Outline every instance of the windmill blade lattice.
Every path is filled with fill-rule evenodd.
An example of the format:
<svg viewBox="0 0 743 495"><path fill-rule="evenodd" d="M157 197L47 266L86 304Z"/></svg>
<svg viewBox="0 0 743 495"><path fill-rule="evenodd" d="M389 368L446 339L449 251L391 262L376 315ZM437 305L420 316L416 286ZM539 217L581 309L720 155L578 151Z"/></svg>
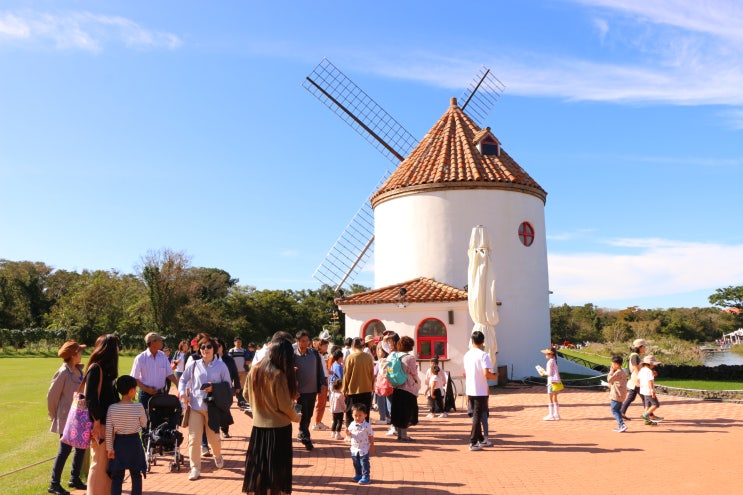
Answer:
<svg viewBox="0 0 743 495"><path fill-rule="evenodd" d="M374 228L373 210L370 202L367 198L342 233L330 249L322 263L318 266L313 274L314 278L322 283L332 287L337 291L348 281L352 281L365 266L373 252ZM387 171L370 194L370 197L391 174Z"/></svg>
<svg viewBox="0 0 743 495"><path fill-rule="evenodd" d="M464 102L461 107L476 124L482 129L488 116L500 98L505 89L505 84L495 77L487 67L482 66L473 80L468 86L458 101Z"/></svg>
<svg viewBox="0 0 743 495"><path fill-rule="evenodd" d="M419 141L361 89L325 58L315 68L301 85L315 96L368 141L393 163L397 166L412 150Z"/></svg>

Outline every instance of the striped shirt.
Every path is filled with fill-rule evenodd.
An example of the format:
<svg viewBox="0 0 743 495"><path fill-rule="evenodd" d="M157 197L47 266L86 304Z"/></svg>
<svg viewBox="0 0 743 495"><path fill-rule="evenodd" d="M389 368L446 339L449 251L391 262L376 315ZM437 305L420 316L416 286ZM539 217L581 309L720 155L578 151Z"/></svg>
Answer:
<svg viewBox="0 0 743 495"><path fill-rule="evenodd" d="M143 427L147 426L147 418L144 408L141 403L135 402L126 403L120 402L110 406L108 410L106 425L106 450L113 450L114 440L116 434L128 434L139 433Z"/></svg>
<svg viewBox="0 0 743 495"><path fill-rule="evenodd" d="M173 373L166 355L162 351L158 351L154 357L149 349L148 349L135 357L130 374L132 376L146 386L155 388L159 390L163 389L166 385L167 377Z"/></svg>

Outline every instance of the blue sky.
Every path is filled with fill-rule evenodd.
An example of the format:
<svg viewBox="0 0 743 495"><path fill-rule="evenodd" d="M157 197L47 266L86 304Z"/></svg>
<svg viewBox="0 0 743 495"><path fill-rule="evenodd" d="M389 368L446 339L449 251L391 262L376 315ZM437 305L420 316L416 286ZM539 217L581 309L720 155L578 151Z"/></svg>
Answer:
<svg viewBox="0 0 743 495"><path fill-rule="evenodd" d="M0 259L42 261L60 270L116 269L130 274L149 251L167 248L188 253L194 266L219 267L257 289L317 288L312 272L390 163L301 87L304 77L326 56L417 137L422 137L485 64L507 87L487 122L504 147L548 192L546 214L552 303L620 308L636 305L645 308L705 306L716 288L743 284L743 235L739 206L743 172L743 9L737 1L601 0L490 1L463 7L449 2L133 1L11 1L0 3ZM355 281L372 286L372 274L366 271Z"/></svg>

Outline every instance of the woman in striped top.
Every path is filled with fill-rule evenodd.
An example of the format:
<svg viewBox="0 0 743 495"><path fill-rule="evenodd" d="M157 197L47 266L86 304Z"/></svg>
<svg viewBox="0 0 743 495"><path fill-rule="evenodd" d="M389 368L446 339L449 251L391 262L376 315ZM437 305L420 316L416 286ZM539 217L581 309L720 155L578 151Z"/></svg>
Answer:
<svg viewBox="0 0 743 495"><path fill-rule="evenodd" d="M136 392L137 383L136 379L128 375L123 375L116 380L116 387L121 397L121 401L110 406L107 413L106 428L106 448L112 482L110 495L121 495L125 471L129 470L132 484L131 495L142 495L142 474L147 468L145 456L140 436L141 429L147 425L146 411L140 402L131 402Z"/></svg>

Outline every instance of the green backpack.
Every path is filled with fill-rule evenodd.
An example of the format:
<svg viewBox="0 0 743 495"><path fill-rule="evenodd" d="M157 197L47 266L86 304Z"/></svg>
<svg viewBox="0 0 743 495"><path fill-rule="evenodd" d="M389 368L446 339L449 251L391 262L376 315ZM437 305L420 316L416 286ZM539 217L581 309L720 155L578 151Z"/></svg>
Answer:
<svg viewBox="0 0 743 495"><path fill-rule="evenodd" d="M388 380L393 387L397 387L403 385L407 380L407 374L402 366L402 358L408 354L404 353L393 352L390 355L387 363L386 374Z"/></svg>

